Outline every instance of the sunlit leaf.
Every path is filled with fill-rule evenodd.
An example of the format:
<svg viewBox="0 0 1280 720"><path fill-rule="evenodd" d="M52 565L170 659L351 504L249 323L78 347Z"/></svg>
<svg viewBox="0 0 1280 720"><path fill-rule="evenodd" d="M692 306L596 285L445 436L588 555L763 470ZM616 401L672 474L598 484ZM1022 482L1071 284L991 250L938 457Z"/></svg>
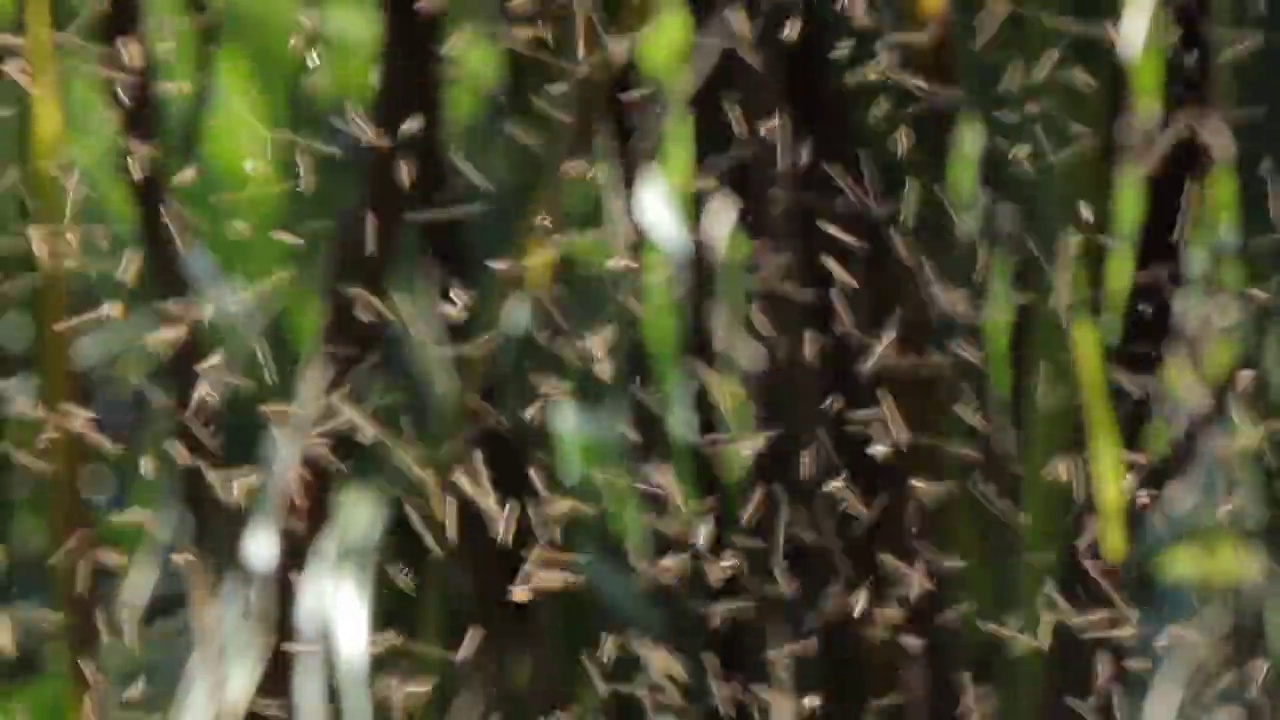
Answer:
<svg viewBox="0 0 1280 720"><path fill-rule="evenodd" d="M493 95L505 83L507 70L505 53L494 37L472 24L465 24L449 37L445 50L448 82L445 87L442 100L445 130L451 138L460 138L465 131L483 115Z"/></svg>
<svg viewBox="0 0 1280 720"><path fill-rule="evenodd" d="M375 89L376 71L382 44L383 25L378 4L360 0L325 0L321 6L319 23L321 36L321 43L314 56L307 59L308 64L316 64L311 73L321 73L324 79L314 85L319 99L325 103L350 102L360 106L368 103Z"/></svg>
<svg viewBox="0 0 1280 720"><path fill-rule="evenodd" d="M1260 544L1226 530L1214 530L1177 543L1163 550L1155 560L1156 575L1164 583L1205 589L1226 590L1258 583L1267 575L1269 564L1266 551Z"/></svg>
<svg viewBox="0 0 1280 720"><path fill-rule="evenodd" d="M1097 516L1097 530L1099 553L1107 563L1119 564L1128 552L1127 507L1128 495L1121 437L1109 395L1101 336L1091 319L1077 315L1071 320L1069 340L1083 407L1091 495Z"/></svg>
<svg viewBox="0 0 1280 720"><path fill-rule="evenodd" d="M258 73L249 56L235 46L220 49L213 73L214 90L207 109L202 141L203 174L192 195L207 198L210 219L218 224L210 227L209 248L225 272L249 279L261 278L278 268L291 254L289 246L268 240L267 234L275 225L283 209L288 185L281 180L272 147L270 106L257 82Z"/></svg>
<svg viewBox="0 0 1280 720"><path fill-rule="evenodd" d="M689 54L693 44L696 27L694 17L682 3L666 2L658 4L657 10L640 32L635 49L635 60L637 67L644 76L663 83L675 83L685 74Z"/></svg>
<svg viewBox="0 0 1280 720"><path fill-rule="evenodd" d="M971 112L959 116L952 132L946 169L946 187L947 197L955 213L962 232L971 234L977 232L981 224L983 203L981 178L982 160L988 141L986 126L981 117Z"/></svg>
<svg viewBox="0 0 1280 720"><path fill-rule="evenodd" d="M66 145L68 157L84 176L86 186L91 194L89 202L91 207L100 211L119 237L131 239L138 220L137 208L122 161L125 149L118 112L112 107L102 79L87 65L68 63L64 66L64 102L67 109L67 128Z"/></svg>

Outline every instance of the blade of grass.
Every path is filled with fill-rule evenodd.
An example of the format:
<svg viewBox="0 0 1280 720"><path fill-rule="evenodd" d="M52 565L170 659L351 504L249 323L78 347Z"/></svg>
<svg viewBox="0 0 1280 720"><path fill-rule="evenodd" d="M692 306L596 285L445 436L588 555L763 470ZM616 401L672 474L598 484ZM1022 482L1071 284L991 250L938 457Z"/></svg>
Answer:
<svg viewBox="0 0 1280 720"><path fill-rule="evenodd" d="M1128 551L1127 509L1128 501L1126 473L1123 458L1123 446L1110 397L1102 339L1096 323L1088 313L1077 311L1070 320L1070 351L1080 392L1085 428L1085 440L1092 499L1097 521L1097 536L1099 552L1104 561L1113 565L1121 564Z"/></svg>
<svg viewBox="0 0 1280 720"><path fill-rule="evenodd" d="M726 445L718 454L720 476L728 497L721 498L720 518L737 518L740 494L753 460L752 454L743 452L738 443L749 440L756 431L755 406L748 394L743 377L748 370L758 370L764 349L754 345L745 329L750 307L749 289L751 250L750 238L737 225L742 202L724 190L708 200L700 224L701 241L711 246L716 262L713 302L705 321L711 329L716 356L714 373L704 373L703 382L714 405L719 412L719 426L725 435Z"/></svg>
<svg viewBox="0 0 1280 720"><path fill-rule="evenodd" d="M692 381L683 365L683 348L688 322L681 298L691 289L694 249L689 220L689 194L693 189L696 161L694 118L690 109L688 64L696 27L691 11L681 2L667 0L654 6L636 41L635 61L641 75L658 86L664 108L663 128L660 135L657 162L639 169L633 185L630 210L636 223L648 241L641 249L641 337L661 399L665 428L671 444L678 481L690 502L699 499L691 448L699 436Z"/></svg>
<svg viewBox="0 0 1280 720"><path fill-rule="evenodd" d="M1022 186L1016 166L1005 188L1028 220L1031 236L1030 257L1021 258L1014 273L1020 277L1015 286L1031 301L1020 310L1021 347L1017 348L1020 396L1018 439L1020 482L1017 490L1028 524L1022 529L1015 612L1025 632L1045 625L1042 600L1046 580L1058 575L1064 547L1072 541L1072 516L1062 510L1072 502L1069 478L1063 474L1064 463L1079 450L1077 402L1081 401L1072 372L1076 315L1087 317L1089 278L1079 269L1077 251L1100 236L1098 217L1106 213L1105 193L1109 176L1103 158L1104 138L1113 119L1098 87L1087 92L1051 72L1037 78L1045 61L1076 64L1076 69L1106 83L1111 60L1101 51L1067 45L1052 27L1037 23L1020 31L1017 40L1021 62L1036 62L1023 88L1037 106L1053 111L1041 114L1029 113L1022 121L1016 142L1030 151L1030 175L1035 181ZM1035 715L1045 710L1045 686L1051 680L1046 656L1034 652L1018 659L1001 685L1002 702L1007 698L1013 715ZM1083 153L1057 139L1071 126L1086 128L1095 135ZM1061 14L1082 6L1053 0L1037 3L1038 10ZM1109 406L1109 393L1101 398Z"/></svg>
<svg viewBox="0 0 1280 720"><path fill-rule="evenodd" d="M1113 169L1108 246L1102 273L1102 306L1101 327L1108 348L1118 343L1137 266L1140 238L1149 203L1148 173L1140 151L1157 136L1164 117L1165 70L1168 31L1166 13L1150 0L1126 0L1121 22L1122 30L1119 51L1125 69L1128 107L1121 119L1118 142L1119 157Z"/></svg>

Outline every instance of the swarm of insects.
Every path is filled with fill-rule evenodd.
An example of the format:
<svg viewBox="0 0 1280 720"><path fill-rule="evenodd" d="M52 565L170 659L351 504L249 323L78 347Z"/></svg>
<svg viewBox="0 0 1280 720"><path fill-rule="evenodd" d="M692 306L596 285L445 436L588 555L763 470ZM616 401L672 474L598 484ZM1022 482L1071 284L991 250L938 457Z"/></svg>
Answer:
<svg viewBox="0 0 1280 720"><path fill-rule="evenodd" d="M1275 336L1270 281L1271 163L1250 125L1255 78L1235 84L1267 49L1272 30L1242 30L1207 0L1126 3L1114 17L1080 0L1028 8L1005 3L655 3L611 8L589 2L184 3L113 0L69 14L52 0L26 0L18 33L0 36L0 134L21 139L21 152L0 154L0 684L0 717L344 718L1139 718L1264 717L1276 692L1269 670L1280 619L1270 558Z"/></svg>

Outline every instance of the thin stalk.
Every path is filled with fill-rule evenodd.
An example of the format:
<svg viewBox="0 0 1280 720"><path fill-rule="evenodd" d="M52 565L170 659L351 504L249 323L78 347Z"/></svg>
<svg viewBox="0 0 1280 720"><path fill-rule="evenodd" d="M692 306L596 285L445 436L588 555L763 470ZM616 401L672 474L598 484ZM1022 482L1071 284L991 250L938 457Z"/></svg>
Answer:
<svg viewBox="0 0 1280 720"><path fill-rule="evenodd" d="M1072 504L1063 461L1079 449L1079 421L1075 409L1078 396L1072 378L1075 355L1080 353L1080 337L1089 338L1085 276L1076 277L1074 249L1098 234L1096 214L1104 212L1107 169L1101 162L1101 146L1077 153L1063 139L1063 117L1102 136L1110 119L1102 102L1071 84L1042 73L1044 68L1082 58L1085 49L1065 53L1061 38L1040 23L1030 23L1018 34L1019 61L1035 64L1021 90L1039 111L1023 118L1017 143L1032 151L1030 173L1034 181L1022 188L1015 175L1003 189L1015 197L1029 224L1031 257L1021 258L1020 268L1003 271L1026 276L1012 286L1027 293L1029 304L1019 310L1023 338L1012 354L1022 376L1015 381L1019 389L1017 443L1020 477L1016 492L1029 524L1021 532L1013 612L1025 631L1032 631L1042 619L1040 610L1045 580L1057 574L1063 547L1071 542L1072 518L1062 510ZM1001 687L1002 704L1012 716L1034 716L1043 710L1047 657L1030 653L1016 661ZM1054 14L1071 12L1063 0L1045 0L1036 4L1040 10ZM999 270L1003 259L993 252L992 270ZM1104 374L1102 402L1110 409ZM1084 352L1102 368L1101 355ZM1065 307L1060 300L1068 296L1077 303ZM992 290L1008 292L997 283L990 284Z"/></svg>
<svg viewBox="0 0 1280 720"><path fill-rule="evenodd" d="M38 324L41 330L39 350L42 402L48 412L56 412L73 399L73 381L70 370L68 336L53 329L54 325L68 314L67 279L63 265L65 192L57 169L64 142L64 117L60 97L50 0L28 0L24 5L27 59L31 70L31 115L27 165L32 214L29 235L39 275ZM69 671L76 690L67 705L67 717L79 718L89 682L78 660L92 655L96 641L92 612L91 588L77 587L77 565L82 547L76 547L73 554L54 564L53 572L58 601L65 616ZM66 432L53 433L41 450L53 472L49 493L49 514L55 546L66 547L90 528L90 521L79 495L77 481L79 460L74 439Z"/></svg>
<svg viewBox="0 0 1280 720"><path fill-rule="evenodd" d="M1110 564L1120 564L1128 551L1127 518L1127 495L1122 443L1114 410L1110 401L1102 339L1097 324L1088 311L1077 309L1072 312L1069 328L1070 351L1082 404L1091 492L1097 523L1097 539L1100 556Z"/></svg>
<svg viewBox="0 0 1280 720"><path fill-rule="evenodd" d="M979 340L983 356L981 400L990 435L988 449L994 467L1011 458L1016 445L1014 390L1017 382L1014 344L1018 308L1015 278L1017 260L1006 233L1000 233L991 222L992 189L988 182L993 113L999 109L991 69L995 63L990 48L980 48L977 39L959 34L958 28L976 27L982 6L981 2L955 2L950 6L958 36L955 43L958 83L964 94L964 105L951 130L945 173L946 199L955 219L954 238L979 257L986 255L984 274L980 281L982 296L979 323ZM979 617L989 618L998 612L998 573L992 570L1005 564L1001 559L990 557L988 548L1005 545L983 539L986 510L972 493L965 493L952 500L944 515L945 537L950 550L966 560L962 575L962 599L974 603ZM972 666L982 655L976 630L970 629L961 637L959 652L962 667Z"/></svg>
<svg viewBox="0 0 1280 720"><path fill-rule="evenodd" d="M1107 344L1112 347L1120 341L1126 310L1136 271L1142 228L1147 219L1149 200L1148 173L1142 151L1158 132L1164 116L1164 106L1167 21L1166 15L1146 0L1126 0L1121 26L1135 34L1126 40L1133 48L1121 52L1126 78L1128 107L1122 118L1118 140L1119 157L1113 170L1108 247L1102 274L1102 313L1101 324Z"/></svg>
<svg viewBox="0 0 1280 720"><path fill-rule="evenodd" d="M692 50L695 22L687 6L677 0L667 0L656 5L637 42L636 61L640 74L655 83L662 98L664 117L656 164L639 170L632 195L632 213L648 241L641 249L641 336L661 399L665 428L671 444L675 472L686 498L695 499L697 486L691 447L697 440L698 426L691 379L681 365L688 321L681 295L692 290L694 248L689 223L689 194L693 189L696 159L694 118L690 106L688 62Z"/></svg>
<svg viewBox="0 0 1280 720"><path fill-rule="evenodd" d="M1164 37L1162 14L1153 14L1141 28L1142 41L1134 49L1120 53L1126 72L1128 106L1124 112L1117 142L1119 156L1110 173L1110 201L1104 204L1101 178L1085 176L1072 185L1100 188L1090 196L1090 207L1106 211L1109 221L1101 278L1102 304L1100 318L1093 315L1091 289L1095 286L1082 248L1072 248L1064 266L1064 281L1070 283L1070 301L1067 311L1067 342L1083 419L1085 453L1100 556L1109 564L1121 564L1128 552L1128 493L1123 440L1111 396L1106 351L1119 341L1137 262L1141 230L1146 219L1148 200L1147 173L1139 156L1144 139L1154 136L1163 117ZM1143 0L1129 0L1124 9L1124 18L1131 24ZM1102 223L1091 219L1078 223L1086 234L1093 235Z"/></svg>
<svg viewBox="0 0 1280 720"><path fill-rule="evenodd" d="M754 348L746 330L750 300L749 291L751 248L750 238L737 226L741 200L723 191L708 201L701 220L699 232L702 241L711 245L716 256L713 305L704 321L711 327L712 342L716 353L714 371L704 370L702 380L718 413L719 427L727 442L718 455L718 474L723 479L725 495L720 510L721 518L735 517L742 484L746 481L752 460L752 454L743 452L737 443L748 440L756 432L755 409L746 389L744 375L752 361L750 353Z"/></svg>

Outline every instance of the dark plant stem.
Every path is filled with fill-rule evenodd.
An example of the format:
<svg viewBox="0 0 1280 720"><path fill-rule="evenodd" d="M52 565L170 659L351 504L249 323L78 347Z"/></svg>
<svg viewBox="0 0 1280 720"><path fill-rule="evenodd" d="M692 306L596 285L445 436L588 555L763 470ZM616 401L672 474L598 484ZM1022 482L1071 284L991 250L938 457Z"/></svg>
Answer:
<svg viewBox="0 0 1280 720"><path fill-rule="evenodd" d="M126 166L129 151L121 159L121 172L132 177L133 198L138 209L140 241L146 257L144 285L149 295L161 301L187 298L190 289L181 267L181 248L166 217L166 169L171 164L160 152L133 166L141 170L134 176ZM103 19L102 38L111 49L118 75L110 92L120 110L124 131L137 147L154 147L159 139L159 114L148 64L131 68L120 61L122 43L145 45L139 0L113 0ZM200 470L192 467L181 470L182 499L194 522L195 544L203 559L219 572L231 561L237 522L213 492ZM165 361L161 370L170 386L178 442L196 457L212 461L217 454L182 417L190 403L198 377L196 367L204 355L194 330Z"/></svg>
<svg viewBox="0 0 1280 720"><path fill-rule="evenodd" d="M397 256L405 211L413 191L399 185L394 167L404 152L417 162L420 175L429 186L415 191L426 196L439 187L443 165L435 145L438 132L440 16L419 12L412 0L386 0L384 7L384 38L382 83L375 102L374 121L387 137L395 137L398 129L413 115L420 112L426 123L414 145L371 148L359 159L368 180L365 198L353 208L344 210L339 220L337 238L329 252L327 285L329 316L323 331L323 348L332 371L331 389L343 387L353 369L373 354L384 337L383 327L360 318L350 288L359 288L378 298L384 294L388 263ZM263 698L288 698L293 655L284 648L292 636L293 577L301 571L309 548L327 518L327 504L336 479L325 469L308 461L304 473L308 479L290 505L291 523L298 530L287 533L278 575L281 601L277 645L258 691ZM335 455L349 460L358 449L353 440L342 439L336 446ZM372 237L365 236L368 227L374 228Z"/></svg>

